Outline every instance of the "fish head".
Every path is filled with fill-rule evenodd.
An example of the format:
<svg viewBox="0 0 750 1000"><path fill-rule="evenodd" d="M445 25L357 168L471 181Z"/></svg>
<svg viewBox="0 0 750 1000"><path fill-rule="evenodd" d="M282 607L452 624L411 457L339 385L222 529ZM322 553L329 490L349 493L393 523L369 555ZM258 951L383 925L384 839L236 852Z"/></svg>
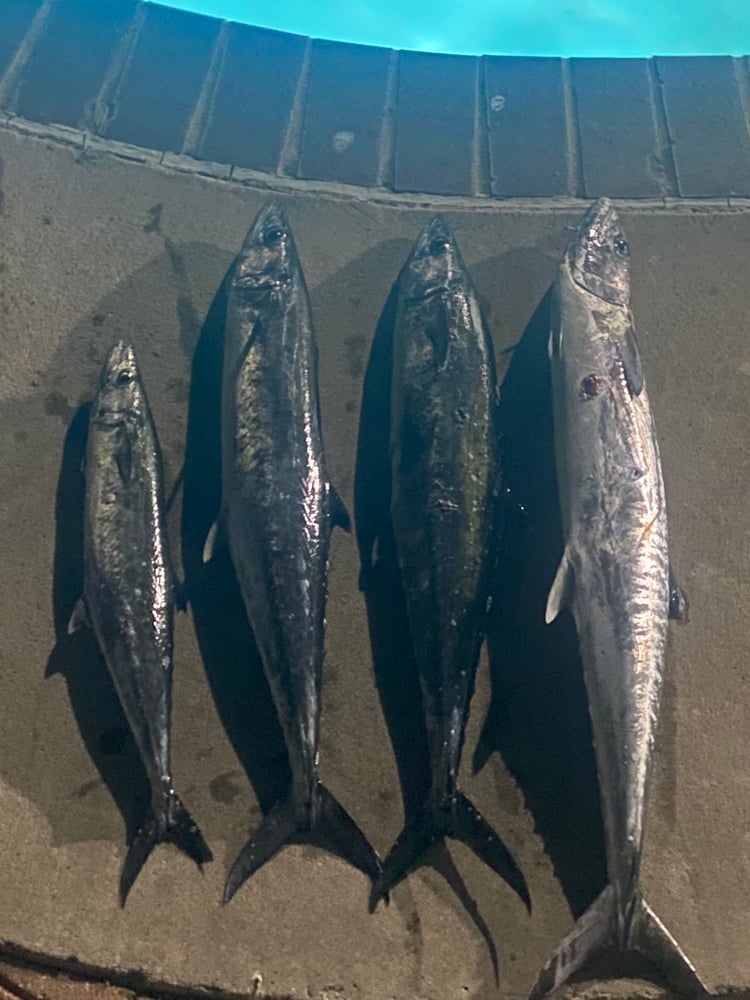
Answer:
<svg viewBox="0 0 750 1000"><path fill-rule="evenodd" d="M400 278L401 293L407 301L419 301L443 292L462 280L465 274L465 269L459 249L451 229L441 216L435 216L422 230L402 270Z"/></svg>
<svg viewBox="0 0 750 1000"><path fill-rule="evenodd" d="M592 294L613 305L628 306L630 294L630 250L618 216L610 200L602 197L588 211L579 224L576 235L569 245L567 256L567 264L576 283Z"/></svg>
<svg viewBox="0 0 750 1000"><path fill-rule="evenodd" d="M297 253L285 211L280 202L273 200L264 206L256 218L248 233L239 255L233 279L235 286L249 292L261 293L280 288L290 282L297 267Z"/></svg>
<svg viewBox="0 0 750 1000"><path fill-rule="evenodd" d="M103 425L120 423L125 418L145 411L145 398L134 348L121 340L112 347L102 369L92 417L95 422Z"/></svg>

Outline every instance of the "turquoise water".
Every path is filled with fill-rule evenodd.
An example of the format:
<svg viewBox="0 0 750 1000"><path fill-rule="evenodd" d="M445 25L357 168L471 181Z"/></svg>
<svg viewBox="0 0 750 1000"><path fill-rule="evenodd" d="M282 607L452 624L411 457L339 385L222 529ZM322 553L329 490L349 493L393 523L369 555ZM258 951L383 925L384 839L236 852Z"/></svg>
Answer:
<svg viewBox="0 0 750 1000"><path fill-rule="evenodd" d="M522 55L592 56L648 56L656 54L741 54L750 52L750 0L264 0L166 0L172 6L222 18L323 38L409 49L470 54L492 53Z"/></svg>

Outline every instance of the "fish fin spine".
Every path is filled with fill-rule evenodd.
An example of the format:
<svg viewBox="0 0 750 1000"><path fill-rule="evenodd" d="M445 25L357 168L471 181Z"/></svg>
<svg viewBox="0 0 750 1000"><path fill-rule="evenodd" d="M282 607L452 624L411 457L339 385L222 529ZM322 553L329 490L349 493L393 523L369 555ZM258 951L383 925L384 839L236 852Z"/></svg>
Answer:
<svg viewBox="0 0 750 1000"><path fill-rule="evenodd" d="M545 621L548 625L557 618L561 610L570 603L573 585L573 572L567 548L564 552L549 593L545 615Z"/></svg>

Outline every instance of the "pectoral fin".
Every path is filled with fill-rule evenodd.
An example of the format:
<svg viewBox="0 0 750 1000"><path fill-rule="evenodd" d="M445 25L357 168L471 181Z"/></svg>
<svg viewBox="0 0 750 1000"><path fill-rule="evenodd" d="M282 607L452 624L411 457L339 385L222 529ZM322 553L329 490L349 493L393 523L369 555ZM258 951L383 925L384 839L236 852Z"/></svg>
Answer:
<svg viewBox="0 0 750 1000"><path fill-rule="evenodd" d="M643 389L644 382L640 356L632 320L626 330L625 335L621 343L621 358L628 388L632 397L639 396Z"/></svg>
<svg viewBox="0 0 750 1000"><path fill-rule="evenodd" d="M89 618L84 599L81 596L74 607L69 621L67 631L70 636L84 626L89 626Z"/></svg>
<svg viewBox="0 0 750 1000"><path fill-rule="evenodd" d="M549 594L546 608L545 619L547 625L555 620L564 606L568 605L572 594L573 578L572 568L566 548L560 563Z"/></svg>
<svg viewBox="0 0 750 1000"><path fill-rule="evenodd" d="M432 344L437 371L443 371L448 361L450 346L450 321L444 306L441 302L437 314L425 329L425 334Z"/></svg>
<svg viewBox="0 0 750 1000"><path fill-rule="evenodd" d="M202 560L204 564L210 562L213 558L218 548L226 543L226 535L223 516L220 514L210 528L205 540L202 555Z"/></svg>
<svg viewBox="0 0 750 1000"><path fill-rule="evenodd" d="M132 449L130 439L126 430L119 434L114 454L115 460L122 482L127 485L130 481L132 470Z"/></svg>
<svg viewBox="0 0 750 1000"><path fill-rule="evenodd" d="M687 597L684 591L679 585L670 563L669 572L669 619L678 621L683 624L689 620L689 606Z"/></svg>

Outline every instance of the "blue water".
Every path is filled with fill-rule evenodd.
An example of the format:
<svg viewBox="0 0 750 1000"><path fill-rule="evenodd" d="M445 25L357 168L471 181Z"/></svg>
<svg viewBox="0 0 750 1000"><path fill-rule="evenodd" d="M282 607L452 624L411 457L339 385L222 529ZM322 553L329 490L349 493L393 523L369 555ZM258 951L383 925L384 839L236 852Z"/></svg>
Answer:
<svg viewBox="0 0 750 1000"><path fill-rule="evenodd" d="M161 0L177 7L222 18L328 39L372 44L398 48L469 54L553 55L562 56L650 56L656 54L741 54L750 52L750 0Z"/></svg>

